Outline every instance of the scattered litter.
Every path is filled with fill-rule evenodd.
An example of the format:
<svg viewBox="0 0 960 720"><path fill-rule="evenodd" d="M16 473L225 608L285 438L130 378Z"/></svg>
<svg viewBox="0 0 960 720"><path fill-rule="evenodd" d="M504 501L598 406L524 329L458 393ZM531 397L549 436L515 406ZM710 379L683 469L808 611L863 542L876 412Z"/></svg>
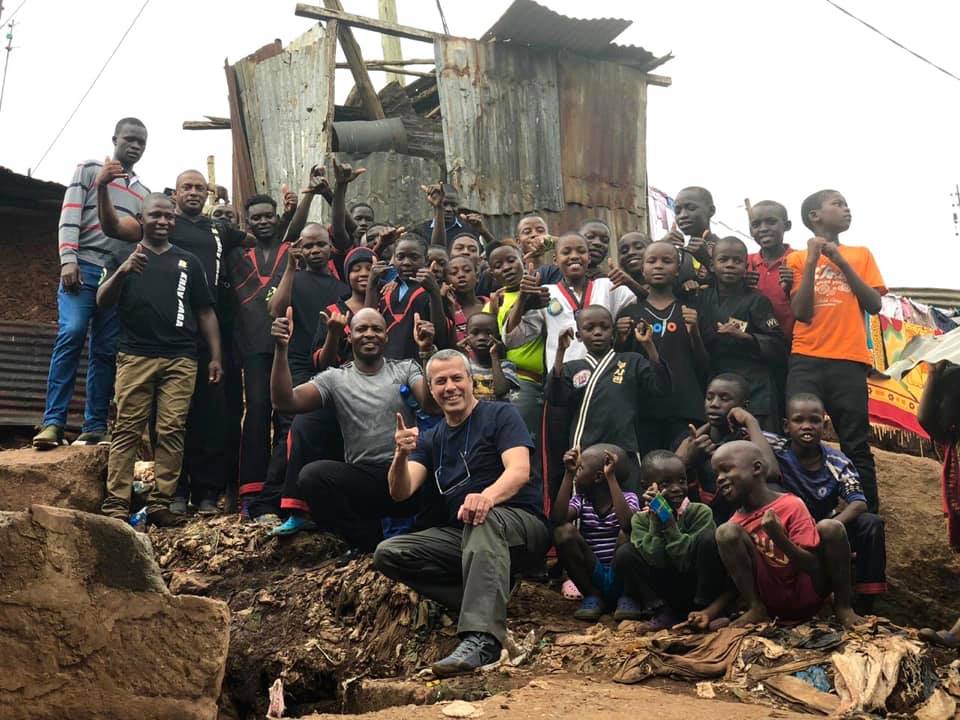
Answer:
<svg viewBox="0 0 960 720"><path fill-rule="evenodd" d="M916 720L953 720L957 711L957 701L941 688L937 688L921 707L917 709L915 716Z"/></svg>
<svg viewBox="0 0 960 720"><path fill-rule="evenodd" d="M832 689L832 685L828 676L824 665L816 665L804 670L794 673L794 676L813 686L815 688L823 692L830 692Z"/></svg>
<svg viewBox="0 0 960 720"><path fill-rule="evenodd" d="M282 718L286 709L283 696L284 692L282 680L278 677L269 688L269 705L267 715L268 718Z"/></svg>
<svg viewBox="0 0 960 720"><path fill-rule="evenodd" d="M716 697L716 695L713 683L708 681L696 683L696 693L699 698L711 699Z"/></svg>

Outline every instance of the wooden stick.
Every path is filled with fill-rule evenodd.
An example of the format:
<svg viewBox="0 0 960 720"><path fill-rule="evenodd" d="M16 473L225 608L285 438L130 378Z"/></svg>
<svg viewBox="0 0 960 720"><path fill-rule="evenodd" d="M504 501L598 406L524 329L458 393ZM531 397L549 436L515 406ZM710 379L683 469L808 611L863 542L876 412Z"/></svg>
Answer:
<svg viewBox="0 0 960 720"><path fill-rule="evenodd" d="M184 121L182 125L182 129L187 130L227 130L231 129L231 124L228 118L226 122L198 121Z"/></svg>
<svg viewBox="0 0 960 720"><path fill-rule="evenodd" d="M441 34L431 32L412 27L380 21L372 18L345 13L340 9L331 9L325 0L326 9L313 5L298 3L295 10L296 16L319 20L338 20L345 26L351 26L395 36L425 42L432 43L436 38L445 37Z"/></svg>
<svg viewBox="0 0 960 720"><path fill-rule="evenodd" d="M366 68L370 71L380 71L402 75L406 75L420 77L435 77L435 73L411 70L401 67L386 65L374 65L372 66L368 64ZM339 69L345 69L350 67L349 63L337 63L336 66Z"/></svg>
<svg viewBox="0 0 960 720"><path fill-rule="evenodd" d="M359 45L347 23L338 22L337 32L340 43L349 65L364 109L369 118L373 120L381 120L386 118L381 104L365 66ZM325 6L329 9L339 12L343 10L340 0L324 0Z"/></svg>

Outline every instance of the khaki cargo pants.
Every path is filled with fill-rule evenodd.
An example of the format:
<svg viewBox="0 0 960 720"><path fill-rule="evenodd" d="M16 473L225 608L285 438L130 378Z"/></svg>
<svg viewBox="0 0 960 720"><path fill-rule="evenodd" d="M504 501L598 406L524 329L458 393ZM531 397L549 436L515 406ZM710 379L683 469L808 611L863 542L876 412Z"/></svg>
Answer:
<svg viewBox="0 0 960 720"><path fill-rule="evenodd" d="M143 431L148 423L153 405L156 400L156 429L155 466L156 484L147 501L148 512L168 507L175 491L182 466L186 420L196 380L197 362L190 358L149 358L120 352L117 356L116 389L117 415L113 431L108 464L107 495L102 506L103 514L126 519L130 509L134 464Z"/></svg>

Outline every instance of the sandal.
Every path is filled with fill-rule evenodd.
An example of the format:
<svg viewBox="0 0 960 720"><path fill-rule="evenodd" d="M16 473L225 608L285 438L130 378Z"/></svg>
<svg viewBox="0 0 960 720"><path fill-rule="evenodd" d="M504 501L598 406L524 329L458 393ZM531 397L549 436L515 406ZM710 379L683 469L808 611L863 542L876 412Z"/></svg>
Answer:
<svg viewBox="0 0 960 720"><path fill-rule="evenodd" d="M686 619L668 607L661 607L653 618L648 621L638 624L635 630L640 634L657 632L664 629L669 629Z"/></svg>
<svg viewBox="0 0 960 720"><path fill-rule="evenodd" d="M561 594L564 599L574 601L578 601L583 598L582 594L572 580L568 579L561 585Z"/></svg>

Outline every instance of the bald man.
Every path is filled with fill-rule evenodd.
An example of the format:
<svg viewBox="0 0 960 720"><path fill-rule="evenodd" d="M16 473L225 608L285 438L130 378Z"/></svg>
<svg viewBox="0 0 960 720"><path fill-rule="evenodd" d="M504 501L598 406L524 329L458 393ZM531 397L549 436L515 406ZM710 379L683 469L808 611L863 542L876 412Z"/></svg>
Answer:
<svg viewBox="0 0 960 720"><path fill-rule="evenodd" d="M729 521L718 528L716 536L721 558L748 610L732 624L744 626L778 618L788 621L805 621L814 617L827 597L833 592L835 615L846 628L863 621L852 609L851 553L844 525L837 520L827 519L815 522L803 502L793 495L776 492L766 484L770 469L766 450L753 442L740 440L724 444L715 451L711 462L717 477L717 488L732 505L739 508Z"/></svg>
<svg viewBox="0 0 960 720"><path fill-rule="evenodd" d="M427 390L420 366L412 360L384 358L387 339L386 322L377 310L364 308L351 317L349 338L354 360L338 368L330 368L294 388L287 353L293 329L292 311L274 321L271 331L276 345L271 374L271 398L278 412L290 414L308 413L322 407L334 407L344 440L344 461L321 460L305 465L299 474L299 490L318 528L340 535L351 548L337 563L344 564L355 556L373 551L382 537L381 518L411 516L419 510L422 501L419 494L399 503L390 498L387 475L394 452L394 432L398 413L411 427L417 420L400 393L400 388L406 384L423 409L436 410L436 406ZM433 330L429 323L421 323L421 333L432 334Z"/></svg>

